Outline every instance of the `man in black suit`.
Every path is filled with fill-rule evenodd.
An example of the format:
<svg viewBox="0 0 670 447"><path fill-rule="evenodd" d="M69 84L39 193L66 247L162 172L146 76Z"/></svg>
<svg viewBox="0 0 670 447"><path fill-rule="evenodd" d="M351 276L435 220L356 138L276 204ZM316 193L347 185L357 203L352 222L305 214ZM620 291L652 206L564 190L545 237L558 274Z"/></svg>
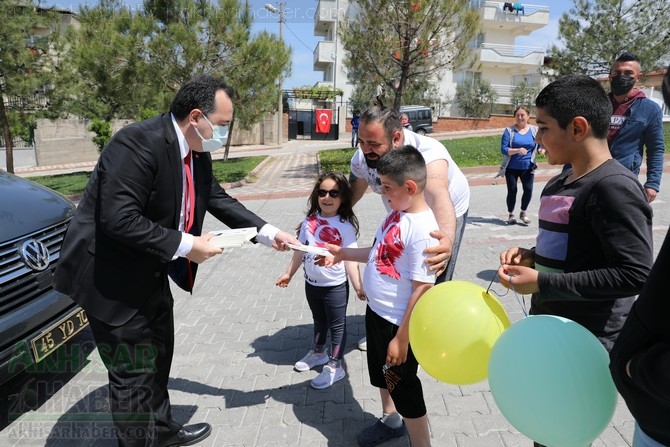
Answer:
<svg viewBox="0 0 670 447"><path fill-rule="evenodd" d="M195 444L210 434L211 428L207 422L183 427L172 420L167 387L174 345L173 298L169 287L168 274L185 290L191 291L198 264L224 251L209 242L213 234L200 235L206 210L231 228L257 227L258 241L280 250L288 250L287 243L300 244L293 236L268 224L226 193L213 176L209 151L220 148L224 140L225 128L232 120L234 92L224 81L210 76L200 76L191 80L180 89L170 107L170 112L126 127L115 134L101 155L65 237L54 281L55 289L70 295L87 313L98 350L108 371L110 406L120 446L170 446ZM189 167L193 180L187 182Z"/></svg>

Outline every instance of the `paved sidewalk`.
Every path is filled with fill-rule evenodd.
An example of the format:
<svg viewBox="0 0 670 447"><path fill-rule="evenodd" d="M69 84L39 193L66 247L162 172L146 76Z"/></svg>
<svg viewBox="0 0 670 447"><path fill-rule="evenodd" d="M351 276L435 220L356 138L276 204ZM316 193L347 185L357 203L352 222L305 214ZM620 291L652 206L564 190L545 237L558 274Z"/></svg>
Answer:
<svg viewBox="0 0 670 447"><path fill-rule="evenodd" d="M364 334L364 304L352 297L348 306L347 337L344 360L347 376L328 390L314 390L308 385L321 368L300 374L291 367L309 348L312 326L311 314L304 297L303 280L297 273L289 287L281 290L273 283L285 269L291 255L255 245L247 245L238 249L230 249L201 265L194 295L175 290L175 355L169 384L174 418L184 424L206 421L213 425L212 435L200 445L209 447L298 446L354 447L356 434L380 416L379 393L369 385L365 355L356 349L357 340ZM78 338L80 351L72 352L67 370L31 375L32 381L10 403L14 421L1 425L0 442L1 446L115 446L107 411L106 373L87 331ZM498 253L513 245L530 246L534 244L539 194L546 178L557 170L541 165L529 214L533 222L528 226L505 224L505 183L491 184L496 167L469 171L472 197L465 235L454 277L487 287L498 266ZM435 447L530 447L533 443L511 426L497 409L486 381L471 386L455 386L442 383L421 372ZM290 231L302 220L316 173L315 147L302 146L275 148L272 158L262 167L255 182L227 189L230 194L241 199L247 207L278 227ZM631 445L634 420L620 399L613 420L593 447L622 447ZM385 212L378 195L366 194L355 209L361 223L360 246L369 245ZM654 204L654 237L657 250L670 224L670 208L664 196L670 193L670 178L665 175L661 194ZM519 303L497 283L491 289L500 299L513 322L524 316ZM222 225L208 215L204 230L220 229ZM384 444L389 447L409 446L407 437Z"/></svg>

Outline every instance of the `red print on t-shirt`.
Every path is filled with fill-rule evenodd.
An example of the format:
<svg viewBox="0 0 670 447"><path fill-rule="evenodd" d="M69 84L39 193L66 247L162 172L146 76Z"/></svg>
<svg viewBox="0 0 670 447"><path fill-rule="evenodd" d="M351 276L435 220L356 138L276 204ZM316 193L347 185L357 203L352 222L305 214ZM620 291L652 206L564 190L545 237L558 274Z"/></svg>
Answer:
<svg viewBox="0 0 670 447"><path fill-rule="evenodd" d="M342 246L343 239L338 229L329 225L328 221L319 218L315 216L311 216L308 220L307 225L308 232L313 235L317 246L325 247L325 244L331 244L339 246Z"/></svg>
<svg viewBox="0 0 670 447"><path fill-rule="evenodd" d="M377 269L382 275L386 275L395 279L399 279L400 275L395 266L396 260L401 256L404 251L404 245L401 239L400 228L398 224L400 220L400 213L394 210L387 218L383 224L382 231L384 234L382 241L378 244L376 256Z"/></svg>

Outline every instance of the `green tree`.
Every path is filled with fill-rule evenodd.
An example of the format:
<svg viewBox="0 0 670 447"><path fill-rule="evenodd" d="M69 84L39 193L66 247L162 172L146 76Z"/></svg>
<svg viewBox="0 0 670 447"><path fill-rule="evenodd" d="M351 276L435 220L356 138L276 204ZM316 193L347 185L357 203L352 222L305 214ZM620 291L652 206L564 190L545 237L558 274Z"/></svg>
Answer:
<svg viewBox="0 0 670 447"><path fill-rule="evenodd" d="M497 99L498 95L488 81L477 76L471 84L462 84L457 87L456 92L456 101L464 116L469 117L485 117L489 116L493 105Z"/></svg>
<svg viewBox="0 0 670 447"><path fill-rule="evenodd" d="M149 69L150 54L147 50L147 42L157 31L157 24L151 16L130 10L119 0L102 0L94 6L82 5L76 15L81 26L69 28L60 42L64 56L60 61L54 80L56 86L51 95L52 109L87 119L98 119L108 122L116 118L131 118L139 116L142 109L154 105L156 80L150 76Z"/></svg>
<svg viewBox="0 0 670 447"><path fill-rule="evenodd" d="M95 133L97 135L93 139L94 144L97 146L100 152L102 151L112 137L111 125L109 121L104 121L94 118L88 128L88 130Z"/></svg>
<svg viewBox="0 0 670 447"><path fill-rule="evenodd" d="M71 30L62 44L69 52L68 62L63 62L59 80L64 88L58 89L58 101L70 114L107 121L116 118L136 118L146 109L166 110L180 86L197 74L206 73L223 77L240 95L235 102L235 121L243 128L249 128L267 112L275 109L278 92L276 81L280 74L289 75L290 51L275 35L263 32L252 36L251 29L253 16L248 1L243 3L237 0L220 0L214 3L206 0L145 1L143 10L131 11L119 0L102 0L96 6L80 8L81 28Z"/></svg>
<svg viewBox="0 0 670 447"><path fill-rule="evenodd" d="M16 132L23 127L18 121L31 119L26 117L26 112L35 110L38 106L37 101L47 82L49 62L56 53L50 53L50 33L57 29L56 15L49 9L39 8L38 4L30 2L18 2L14 0L0 0L0 11L2 11L2 26L0 26L0 125L2 129L2 140L6 153L6 167L8 172L14 172L13 147L13 137L12 126Z"/></svg>
<svg viewBox="0 0 670 447"><path fill-rule="evenodd" d="M379 85L385 86L386 96L396 110L403 102L403 97L411 80L439 80L446 69L468 64L471 51L468 45L479 31L480 23L477 11L470 8L468 2L435 0L360 0L356 2L358 14L354 19L341 25L339 35L345 50L344 64L347 68L349 80L357 85L365 85L369 91Z"/></svg>
<svg viewBox="0 0 670 447"><path fill-rule="evenodd" d="M554 70L556 75L580 73L596 77L608 75L612 63L621 52L628 51L637 55L640 59L644 70L651 70L668 61L670 54L670 10L666 2L655 0L637 0L632 2L625 0L574 0L574 6L559 19L559 41L563 45L553 45L549 51L552 61L550 68Z"/></svg>
<svg viewBox="0 0 670 447"><path fill-rule="evenodd" d="M540 91L540 87L538 83L528 83L524 81L513 89L511 97L511 104L514 109L520 106L526 106L534 110L535 99Z"/></svg>

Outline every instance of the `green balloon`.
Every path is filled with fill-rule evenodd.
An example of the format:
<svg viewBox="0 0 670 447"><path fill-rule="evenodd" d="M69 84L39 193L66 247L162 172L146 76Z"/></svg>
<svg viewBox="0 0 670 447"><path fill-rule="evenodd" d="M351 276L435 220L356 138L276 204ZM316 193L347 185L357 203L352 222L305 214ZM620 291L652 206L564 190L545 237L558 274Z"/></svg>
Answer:
<svg viewBox="0 0 670 447"><path fill-rule="evenodd" d="M568 319L547 315L538 315L525 318L513 324L502 334L493 347L489 360L489 385L496 404L507 420L525 436L548 447L586 447L600 435L611 420L616 407L617 393L608 368L609 360L608 353L596 337L581 325Z"/></svg>

